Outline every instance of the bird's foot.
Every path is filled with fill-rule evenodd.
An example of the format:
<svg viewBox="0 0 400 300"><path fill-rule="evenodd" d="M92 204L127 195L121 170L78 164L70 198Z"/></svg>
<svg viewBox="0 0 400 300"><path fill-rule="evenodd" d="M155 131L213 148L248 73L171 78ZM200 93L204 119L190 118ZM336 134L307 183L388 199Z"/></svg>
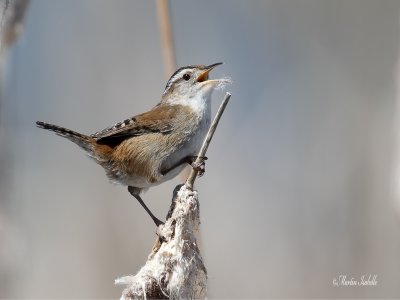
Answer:
<svg viewBox="0 0 400 300"><path fill-rule="evenodd" d="M197 156L193 156L190 165L198 172L198 176L201 177L204 175L205 171L205 161L209 158L205 157L200 157L200 162L197 162Z"/></svg>

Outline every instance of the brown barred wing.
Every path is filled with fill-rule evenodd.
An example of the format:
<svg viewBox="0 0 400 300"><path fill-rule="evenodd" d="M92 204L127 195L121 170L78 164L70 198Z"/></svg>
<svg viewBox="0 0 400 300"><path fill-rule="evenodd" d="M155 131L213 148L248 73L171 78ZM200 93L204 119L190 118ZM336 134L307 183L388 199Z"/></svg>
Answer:
<svg viewBox="0 0 400 300"><path fill-rule="evenodd" d="M90 136L95 139L98 144L107 145L114 148L125 140L132 137L144 135L144 134L157 133L167 134L172 132L175 117L179 110L172 106L157 106L149 111L131 118L122 121L101 131L97 132Z"/></svg>

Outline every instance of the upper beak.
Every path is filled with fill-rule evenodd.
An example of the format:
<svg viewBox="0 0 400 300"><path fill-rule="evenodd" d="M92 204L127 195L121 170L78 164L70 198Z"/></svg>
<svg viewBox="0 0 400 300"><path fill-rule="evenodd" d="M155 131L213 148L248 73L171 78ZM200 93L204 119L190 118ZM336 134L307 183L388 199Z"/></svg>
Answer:
<svg viewBox="0 0 400 300"><path fill-rule="evenodd" d="M200 74L197 80L197 82L203 82L207 80L208 80L209 75L210 71L216 67L217 66L222 64L222 62L218 62L220 63L217 63L210 65L206 67L204 72Z"/></svg>

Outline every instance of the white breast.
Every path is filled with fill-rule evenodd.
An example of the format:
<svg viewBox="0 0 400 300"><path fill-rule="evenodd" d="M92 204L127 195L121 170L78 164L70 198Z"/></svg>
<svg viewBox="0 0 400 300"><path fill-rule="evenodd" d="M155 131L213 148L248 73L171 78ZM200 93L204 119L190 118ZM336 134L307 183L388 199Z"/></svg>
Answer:
<svg viewBox="0 0 400 300"><path fill-rule="evenodd" d="M209 101L203 99L202 103L196 99L191 99L193 100L191 107L195 108L199 114L199 122L196 127L192 134L188 134L188 140L178 149L169 156L167 165L174 165L186 157L193 156L197 155L201 147L210 125L211 113L211 106ZM185 168L186 164L184 164L170 171L169 173L165 174L157 184L164 182L173 178L176 176Z"/></svg>
<svg viewBox="0 0 400 300"><path fill-rule="evenodd" d="M160 167L160 171L171 168L188 156L197 156L210 125L211 113L211 94L209 93L205 95L200 95L196 98L182 99L171 101L171 104L176 104L188 106L198 115L198 122L192 126L182 126L188 130L183 136L186 136L183 143L179 144L180 145L165 158ZM171 170L167 174L163 175L159 174L160 178L157 182L149 182L146 177L138 176L121 176L118 180L120 184L146 189L147 188L158 185L175 177L184 169L187 164L182 164Z"/></svg>

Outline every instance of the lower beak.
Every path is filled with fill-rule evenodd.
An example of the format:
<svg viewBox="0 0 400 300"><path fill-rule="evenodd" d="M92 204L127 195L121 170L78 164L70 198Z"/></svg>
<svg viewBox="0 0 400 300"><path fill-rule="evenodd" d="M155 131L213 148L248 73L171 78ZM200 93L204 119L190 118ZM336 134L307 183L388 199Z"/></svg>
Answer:
<svg viewBox="0 0 400 300"><path fill-rule="evenodd" d="M206 67L204 72L200 74L197 80L197 82L203 82L208 80L210 71L216 67L217 66L222 64L222 62L218 62L220 63L217 63L210 65Z"/></svg>

